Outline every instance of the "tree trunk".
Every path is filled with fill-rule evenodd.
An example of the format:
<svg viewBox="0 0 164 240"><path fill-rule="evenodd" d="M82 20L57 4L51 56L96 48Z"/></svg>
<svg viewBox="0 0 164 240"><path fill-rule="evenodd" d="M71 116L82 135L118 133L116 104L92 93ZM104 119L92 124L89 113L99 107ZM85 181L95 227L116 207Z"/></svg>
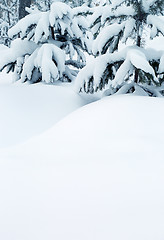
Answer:
<svg viewBox="0 0 164 240"><path fill-rule="evenodd" d="M135 83L139 82L138 81L139 70L137 69L135 69L134 80ZM137 40L137 44L136 44L139 48L141 45L141 38L138 34Z"/></svg>
<svg viewBox="0 0 164 240"><path fill-rule="evenodd" d="M51 31L52 39L55 40L54 28L51 26Z"/></svg>
<svg viewBox="0 0 164 240"><path fill-rule="evenodd" d="M19 19L20 19L24 18L27 14L26 10L25 12L25 7L30 7L31 3L31 0L19 0Z"/></svg>

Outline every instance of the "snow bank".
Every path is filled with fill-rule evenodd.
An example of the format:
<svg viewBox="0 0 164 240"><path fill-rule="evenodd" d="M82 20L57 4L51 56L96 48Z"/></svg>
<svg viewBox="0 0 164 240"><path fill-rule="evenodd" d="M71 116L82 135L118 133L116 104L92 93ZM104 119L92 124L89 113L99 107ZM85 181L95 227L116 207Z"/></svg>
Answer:
<svg viewBox="0 0 164 240"><path fill-rule="evenodd" d="M82 106L88 102L88 100L83 99L71 90L69 86L65 85L61 86L57 85L53 86L41 84L30 85L18 83L12 84L8 84L11 82L11 78L6 79L6 74L0 74L0 148L5 147L22 142L36 135L41 133L49 128L71 112Z"/></svg>
<svg viewBox="0 0 164 240"><path fill-rule="evenodd" d="M84 107L70 115L44 134L16 148L0 152L0 190L1 194L0 203L0 238L4 240L28 240L44 239L73 240L103 240L151 240L164 238L164 173L163 149L164 143L164 116L163 112L164 100L159 98L155 98L128 96L119 96L115 97L108 97L102 100Z"/></svg>

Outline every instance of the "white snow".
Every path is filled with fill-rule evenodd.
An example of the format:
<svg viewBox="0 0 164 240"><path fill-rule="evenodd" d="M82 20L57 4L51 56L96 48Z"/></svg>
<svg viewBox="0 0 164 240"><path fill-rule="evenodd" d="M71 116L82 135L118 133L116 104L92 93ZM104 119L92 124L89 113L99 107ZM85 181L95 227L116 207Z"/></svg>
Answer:
<svg viewBox="0 0 164 240"><path fill-rule="evenodd" d="M41 40L43 35L44 35L44 38L47 39L48 39L49 35L49 12L44 12L46 13L42 13L42 17L38 20L38 22L36 26L34 38L35 39L35 43L37 43Z"/></svg>
<svg viewBox="0 0 164 240"><path fill-rule="evenodd" d="M89 84L88 83L93 74L95 67L95 62L93 58L78 74L75 82L75 91L78 92L80 88L84 86L85 83Z"/></svg>
<svg viewBox="0 0 164 240"><path fill-rule="evenodd" d="M43 15L44 17L44 13L40 12L38 14L38 12L34 14L33 13L31 18L31 14L26 16L26 17L22 19L14 26L10 29L9 28L8 34L10 38L11 38L16 35L20 33L22 38L23 37L24 37L29 26L33 24L37 24L39 20L42 16Z"/></svg>
<svg viewBox="0 0 164 240"><path fill-rule="evenodd" d="M86 239L93 240L133 240L151 240L164 238L164 173L163 149L164 141L164 116L163 111L164 99L130 96L118 96L116 97L108 97L102 100L84 107L70 115L42 135L14 148L0 151L0 190L1 194L0 203L0 238L4 240L37 240L51 239L66 240L82 240Z"/></svg>
<svg viewBox="0 0 164 240"><path fill-rule="evenodd" d="M132 65L129 58L127 58L122 64L117 71L114 79L111 83L113 87L117 87L115 86L120 85L124 82L126 76L131 69L132 67Z"/></svg>
<svg viewBox="0 0 164 240"><path fill-rule="evenodd" d="M164 36L164 20L161 18L157 16L152 15L148 15L147 19L147 23L153 26L155 26L156 30L157 28L159 32L160 31ZM155 31L153 28L153 32L151 36L153 37L154 35L154 31Z"/></svg>
<svg viewBox="0 0 164 240"><path fill-rule="evenodd" d="M108 97L90 104L89 103L99 99L100 93L94 96L78 94L78 90L86 84L86 88L93 77L93 88L97 88L107 65L114 62L123 61L114 78L109 84L115 87L125 81L128 73L137 68L151 74L157 80L153 69L148 62L154 59L160 60L159 73L164 71L164 46L162 38L160 47L155 41L148 41L147 47L157 45L159 52L150 48L127 47L120 52L108 53L96 58L87 56L88 64L78 73L75 85L77 92L73 91L73 84L56 82L52 85L41 83L31 85L11 81L12 74L0 73L0 239L5 240L130 240L164 240L164 155L163 151L164 141L164 99L160 93L151 86L153 94L162 98L149 98L142 87L130 81L119 90L114 96ZM13 27L9 32L11 37L19 33L21 37L26 36L28 28L34 24L36 28L31 31L26 40L16 39L12 44L10 49L0 44L1 55L0 68L12 61L17 63L15 73L21 72L23 60L25 62L20 81L30 79L35 67L39 69L45 82L50 83L52 79L57 80L64 74L74 76L65 64L66 56L58 46L57 41L46 43L36 49L37 43L49 38L49 27L60 29L63 35L67 30L71 37L80 38L83 45L88 45L92 37L89 33L85 36L81 30L99 17L102 24L111 16L132 16L136 14L133 8L125 6L126 0L112 0L112 6L115 10L108 6L91 9L85 6L72 9L64 3L55 1L52 5L50 11L43 13L33 12ZM101 34L94 40L92 48L94 54L100 53L110 38L117 35L124 30L123 41L127 40L134 31L135 20L130 19L121 24L106 25L102 30L98 22L93 32L99 29ZM155 37L160 32L164 34L164 21L157 17L149 15L147 20L151 27L151 37ZM85 54L70 43L67 50L72 61L75 53L79 61L85 62ZM155 0L142 1L146 12L157 1ZM81 10L94 14L84 22L82 16L78 16ZM121 95L132 87L136 90L133 94ZM27 41L33 36L35 43ZM112 90L108 89L103 94L107 94Z"/></svg>
<svg viewBox="0 0 164 240"><path fill-rule="evenodd" d="M59 18L60 19L64 18L65 15L69 18L71 19L72 17L72 9L69 7L70 6L62 2L54 2L51 6L50 12L49 19L51 26L54 26L56 24L55 21L55 20Z"/></svg>
<svg viewBox="0 0 164 240"><path fill-rule="evenodd" d="M108 65L108 64L120 61L124 61L115 74L115 78L111 81L109 82L111 83L113 87L116 87L118 83L119 84L123 83L126 79L125 78L128 72L132 72L130 71L134 68L133 67L140 69L147 73L150 73L155 81L159 81L156 77L153 69L149 63L149 61L151 61L155 59L157 60L161 60L159 72L163 72L163 65L162 67L164 51L162 50L157 50L150 48L140 48L136 46L128 46L117 52L117 51L113 53L107 53L99 56L93 59L91 64L86 65L78 74L76 79L75 86L77 90L83 88L84 84L84 83L88 84L92 76L93 78L93 87L96 88L99 84L104 72ZM151 46L150 42L149 43Z"/></svg>
<svg viewBox="0 0 164 240"><path fill-rule="evenodd" d="M9 49L8 48L8 47L2 44L0 44L0 51L5 50Z"/></svg>
<svg viewBox="0 0 164 240"><path fill-rule="evenodd" d="M154 48L158 50L163 50L164 52L164 41L163 36L159 36L159 37L154 38L156 39L151 40L147 40L146 44L148 48L149 47Z"/></svg>
<svg viewBox="0 0 164 240"><path fill-rule="evenodd" d="M12 83L12 78L11 74L7 77L5 73L0 73L0 148L10 146L25 141L30 138L45 131L67 115L81 106L91 101L80 97L77 93L73 92L67 84L59 85L51 85L37 84L31 85L19 83Z"/></svg>
<svg viewBox="0 0 164 240"><path fill-rule="evenodd" d="M36 59L34 59L35 66L42 72L42 80L48 83L49 83L54 80L56 81L62 76L64 71L65 71L65 53L58 47L53 44L43 44L38 51L38 53ZM55 65L53 60L57 61ZM26 68L24 68L24 71L26 71Z"/></svg>
<svg viewBox="0 0 164 240"><path fill-rule="evenodd" d="M128 6L122 5L122 6L117 8L114 12L115 16L118 16L116 17L121 16L134 16L135 15L135 11L133 7L132 6Z"/></svg>
<svg viewBox="0 0 164 240"><path fill-rule="evenodd" d="M125 24L125 28L122 40L124 44L126 41L130 36L130 34L132 34L133 29L134 31L135 25L135 20L133 19L128 19Z"/></svg>
<svg viewBox="0 0 164 240"><path fill-rule="evenodd" d="M122 4L122 3L126 1L124 0L113 0L111 1L112 3L113 8L115 8Z"/></svg>
<svg viewBox="0 0 164 240"><path fill-rule="evenodd" d="M115 24L110 25L103 28L103 29L98 36L93 42L93 46L92 51L95 56L97 53L101 53L101 52L106 44L109 42L109 38L110 40L113 36L117 36L123 29L125 25L124 23L119 24L115 23Z"/></svg>
<svg viewBox="0 0 164 240"><path fill-rule="evenodd" d="M138 69L142 69L145 72L149 73L153 76L156 81L158 81L158 79L156 78L154 70L150 65L146 58L146 57L143 52L136 49L133 49L129 51L127 55L127 59L128 57L129 59L133 65L134 66Z"/></svg>
<svg viewBox="0 0 164 240"><path fill-rule="evenodd" d="M158 71L159 73L163 73L164 71L164 53L161 57Z"/></svg>
<svg viewBox="0 0 164 240"><path fill-rule="evenodd" d="M32 54L32 53L36 48L36 44L27 40L22 40L18 38L19 39L14 40L11 45L11 48L6 48L2 49L1 54L2 57L0 59L0 69L1 69L6 65L8 64L16 61L18 57L22 57L27 54Z"/></svg>

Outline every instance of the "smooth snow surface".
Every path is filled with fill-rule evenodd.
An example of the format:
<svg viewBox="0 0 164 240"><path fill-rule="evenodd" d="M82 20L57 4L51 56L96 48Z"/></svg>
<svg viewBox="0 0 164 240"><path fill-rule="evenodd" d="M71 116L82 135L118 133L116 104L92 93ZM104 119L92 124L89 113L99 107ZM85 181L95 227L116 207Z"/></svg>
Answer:
<svg viewBox="0 0 164 240"><path fill-rule="evenodd" d="M12 82L11 75L7 76L5 73L1 73L0 76L0 148L9 146L17 144L45 131L51 127L57 122L73 111L87 103L88 101L80 97L79 95L72 91L70 87L66 85L59 86L53 85L37 84L29 85L20 83L16 83L10 84Z"/></svg>
<svg viewBox="0 0 164 240"><path fill-rule="evenodd" d="M0 201L0 239L7 240L55 240L157 240L164 240L164 156L163 152L164 140L164 98L154 98L131 96L112 96L83 107L70 115L42 135L14 148L0 151L0 190L1 194Z"/></svg>

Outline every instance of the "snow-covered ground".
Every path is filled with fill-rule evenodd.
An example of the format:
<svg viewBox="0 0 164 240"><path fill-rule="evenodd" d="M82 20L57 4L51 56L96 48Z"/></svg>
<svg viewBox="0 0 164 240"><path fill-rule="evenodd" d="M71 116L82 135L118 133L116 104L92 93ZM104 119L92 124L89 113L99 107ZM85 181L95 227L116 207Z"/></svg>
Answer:
<svg viewBox="0 0 164 240"><path fill-rule="evenodd" d="M0 239L5 240L93 240L157 240L164 240L164 155L163 151L164 141L164 99L135 96L117 96L107 97L97 102L85 105L93 100L92 97L81 97L68 86L53 86L40 84L32 85L17 83L11 84L11 77L1 72L0 77ZM162 40L155 42L149 42L148 47L156 46L160 50L163 45Z"/></svg>
<svg viewBox="0 0 164 240"><path fill-rule="evenodd" d="M164 141L164 98L152 98L135 95L142 92L140 91L125 96L121 95L106 97L99 101L99 94L95 96L82 96L73 91L73 84L59 84L53 85L43 84L27 85L19 82L12 84L11 75L7 77L5 73L0 73L0 240L119 240L164 240L164 155L163 151ZM24 34L34 19L34 27L39 18L34 38L36 43L41 42L44 33L45 38L49 37L49 26L54 26L54 10L58 10L56 16L56 22L60 19L60 27L59 32L65 32L66 26L66 18L72 36L80 37L84 46L84 34L74 26L71 10L62 3L54 3L53 7L45 14L38 15L36 19L32 16L30 21L21 22L9 31L11 38L20 31ZM26 79L35 68L40 68L44 79L49 83L51 74L57 79L66 73L64 52L53 45L43 44L33 56L26 61L26 65L23 69L21 79ZM110 39L124 31L124 40L129 37L135 28L135 20L128 25L128 20L125 24L105 25L106 29L94 45L95 55L103 49ZM117 61L128 57L127 65L117 75L117 84L121 84L125 76L133 66L153 75L148 64L149 58L134 51L124 57L120 56ZM21 56L29 55L38 47L34 42L15 40L12 45L17 50L1 54L1 67L16 59L21 51ZM102 63L102 58L98 58L96 77L98 84L107 64L106 58ZM164 50L163 38L158 37L156 41L146 41L144 46ZM153 16L149 16L148 24L153 25L153 34L157 31L163 32L162 25ZM88 81L92 74L92 63L86 71ZM70 50L70 56L74 54L72 42L68 46ZM18 70L21 68L21 58L17 58ZM133 8L130 16L136 16ZM40 61L40 55L44 56L44 61ZM126 9L120 5L123 14ZM55 70L53 60L58 64ZM115 1L116 5L124 1ZM119 48L126 47L120 43ZM145 29L145 38L147 35L147 29ZM70 13L67 19L66 12ZM24 46L26 42L30 47ZM120 14L118 10L115 15ZM1 49L6 47L0 45ZM23 45L21 49L20 41Z"/></svg>
<svg viewBox="0 0 164 240"><path fill-rule="evenodd" d="M36 136L24 143L11 148L1 149L0 154L0 190L1 194L0 203L0 239L7 240L43 240L47 239L70 240L109 240L147 240L164 240L164 156L163 152L164 140L164 98L153 98L128 95L130 96L119 96L107 97L101 100L83 107L74 112L53 126L43 134Z"/></svg>
<svg viewBox="0 0 164 240"><path fill-rule="evenodd" d="M70 113L80 107L86 104L92 100L92 98L88 99L80 97L78 94L71 90L70 86L56 86L40 84L28 85L29 84L16 83L12 84L11 75L8 76L4 73L0 73L0 148L5 147L11 146L26 140L36 135L41 133L51 127L57 122Z"/></svg>

